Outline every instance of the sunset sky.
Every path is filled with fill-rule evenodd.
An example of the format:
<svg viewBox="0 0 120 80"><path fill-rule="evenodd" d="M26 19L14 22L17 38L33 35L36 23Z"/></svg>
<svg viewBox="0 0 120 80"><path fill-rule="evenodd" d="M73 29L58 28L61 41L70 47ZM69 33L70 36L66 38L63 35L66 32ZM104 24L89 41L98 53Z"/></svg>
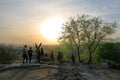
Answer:
<svg viewBox="0 0 120 80"><path fill-rule="evenodd" d="M120 22L120 0L0 0L0 43L22 44L26 43L29 44L42 42L45 44L54 44L58 43L54 40L52 40L56 34L51 33L53 32L55 33L60 31L60 29L62 23L66 21L68 17L84 14L88 14L94 16L98 16L105 20L109 22L111 21L115 21L116 20L119 24ZM115 35L115 37L120 37L119 32L120 32L119 28L117 32ZM59 31L51 31L55 29ZM59 25L54 25L54 23L58 24Z"/></svg>

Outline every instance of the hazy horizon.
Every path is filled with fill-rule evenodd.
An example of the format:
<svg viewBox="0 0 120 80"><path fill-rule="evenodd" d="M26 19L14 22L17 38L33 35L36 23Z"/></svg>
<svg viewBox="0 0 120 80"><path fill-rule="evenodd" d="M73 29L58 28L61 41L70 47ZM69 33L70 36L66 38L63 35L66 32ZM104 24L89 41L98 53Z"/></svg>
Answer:
<svg viewBox="0 0 120 80"><path fill-rule="evenodd" d="M43 42L45 44L57 44L57 41L55 40L50 40L49 37L52 39L54 37L50 36L54 34L52 34L51 33L52 27L54 31L55 29L57 28L53 27L53 23L55 23L57 22L54 22L51 24L49 26L49 22L52 22L52 20L53 19L57 19L61 18L64 22L70 17L73 16L73 17L77 15L77 14L81 15L82 14L86 14L97 17L100 17L107 22L111 22L116 21L119 23L120 23L120 9L120 0L103 0L105 1L99 0L59 0L61 1L55 0L50 0L52 1L46 0L0 0L0 43L11 44L31 44ZM118 28L118 31L112 36L115 38L119 37L120 32L120 28ZM44 24L47 24L46 31L42 32L40 29L42 28ZM51 20L51 21L47 22L49 20ZM44 34L47 33L48 35ZM58 26L61 27L61 25ZM53 30L52 32L54 32ZM59 31L59 28L58 29ZM56 35L56 33L55 34Z"/></svg>

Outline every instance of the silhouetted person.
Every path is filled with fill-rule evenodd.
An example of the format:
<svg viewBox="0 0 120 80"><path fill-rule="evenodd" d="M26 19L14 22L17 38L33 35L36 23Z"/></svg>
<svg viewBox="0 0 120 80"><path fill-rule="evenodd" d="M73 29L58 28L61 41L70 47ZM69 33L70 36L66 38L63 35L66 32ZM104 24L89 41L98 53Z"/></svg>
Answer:
<svg viewBox="0 0 120 80"><path fill-rule="evenodd" d="M33 51L31 46L28 51L29 61L29 63L31 63L32 55Z"/></svg>
<svg viewBox="0 0 120 80"><path fill-rule="evenodd" d="M27 45L25 45L23 49L23 64L26 59L26 64L28 61L28 52Z"/></svg>
<svg viewBox="0 0 120 80"><path fill-rule="evenodd" d="M53 63L54 61L54 52L52 51L50 55L50 57Z"/></svg>
<svg viewBox="0 0 120 80"><path fill-rule="evenodd" d="M37 62L39 63L40 62L41 52L40 48L42 44L41 42L39 45L39 46L35 43L36 50L37 56Z"/></svg>
<svg viewBox="0 0 120 80"><path fill-rule="evenodd" d="M76 52L73 50L71 54L72 63L75 64Z"/></svg>
<svg viewBox="0 0 120 80"><path fill-rule="evenodd" d="M41 56L41 52L40 49L38 49L37 54L37 61L39 64Z"/></svg>
<svg viewBox="0 0 120 80"><path fill-rule="evenodd" d="M41 55L43 56L44 55L44 51L42 47L41 49Z"/></svg>
<svg viewBox="0 0 120 80"><path fill-rule="evenodd" d="M59 64L62 64L63 62L63 52L58 52L57 59L59 62Z"/></svg>

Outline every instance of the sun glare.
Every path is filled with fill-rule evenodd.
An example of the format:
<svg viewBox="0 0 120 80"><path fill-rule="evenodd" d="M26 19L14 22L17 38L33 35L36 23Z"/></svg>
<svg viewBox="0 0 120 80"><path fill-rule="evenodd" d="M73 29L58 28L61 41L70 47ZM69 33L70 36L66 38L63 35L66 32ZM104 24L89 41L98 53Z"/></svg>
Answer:
<svg viewBox="0 0 120 80"><path fill-rule="evenodd" d="M58 40L57 39L60 35L61 29L63 22L64 21L60 18L52 18L47 20L46 20L43 24L40 29L40 33L46 38L49 40L54 41Z"/></svg>

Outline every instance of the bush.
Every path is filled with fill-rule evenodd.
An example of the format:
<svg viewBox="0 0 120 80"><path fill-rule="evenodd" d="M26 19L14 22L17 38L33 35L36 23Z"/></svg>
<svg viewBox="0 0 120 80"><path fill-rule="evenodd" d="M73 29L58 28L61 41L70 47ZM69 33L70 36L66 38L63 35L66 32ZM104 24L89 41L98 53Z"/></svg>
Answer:
<svg viewBox="0 0 120 80"><path fill-rule="evenodd" d="M0 43L0 63L10 63L14 62L15 58L16 60L17 55L14 53L13 52L14 50L12 46L8 46L2 45Z"/></svg>
<svg viewBox="0 0 120 80"><path fill-rule="evenodd" d="M94 64L99 65L100 63L99 62L99 58L97 53L93 53L92 56L92 64ZM81 55L81 60L86 62L87 63L89 55L90 54L84 53L82 54Z"/></svg>
<svg viewBox="0 0 120 80"><path fill-rule="evenodd" d="M114 61L118 63L120 62L120 43L112 43L108 42L110 43L107 42L102 44L101 44L98 49L97 52L100 58L101 59L105 59Z"/></svg>

